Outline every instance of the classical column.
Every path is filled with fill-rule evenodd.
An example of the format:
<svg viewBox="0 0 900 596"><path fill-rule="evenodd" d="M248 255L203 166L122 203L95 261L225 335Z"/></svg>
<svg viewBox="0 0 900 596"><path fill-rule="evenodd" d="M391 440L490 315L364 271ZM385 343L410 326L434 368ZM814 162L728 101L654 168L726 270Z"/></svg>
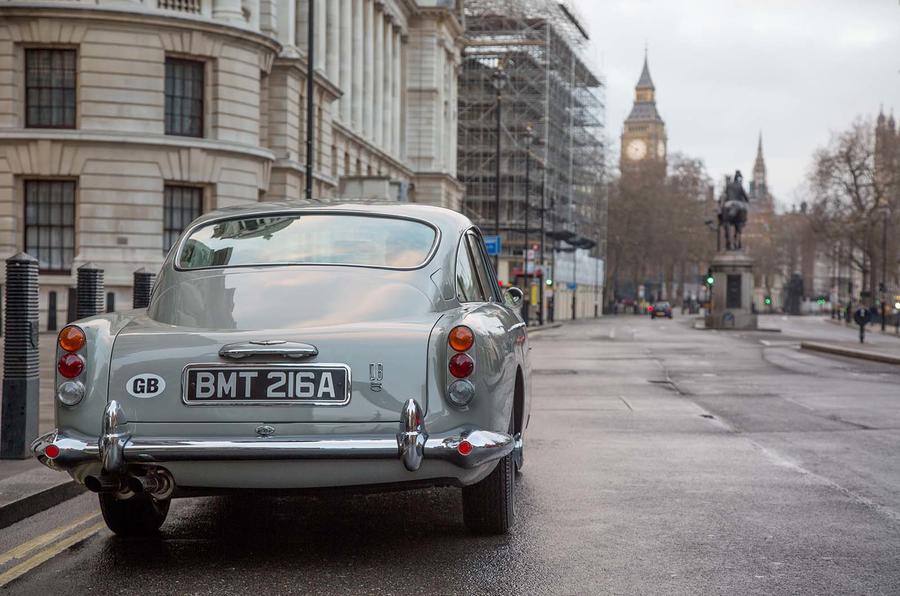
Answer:
<svg viewBox="0 0 900 596"><path fill-rule="evenodd" d="M406 161L407 155L407 124L408 102L407 84L408 72L408 38L405 39L401 38L400 55L400 65L401 93L399 102L400 108L400 127L401 125L399 152L399 159Z"/></svg>
<svg viewBox="0 0 900 596"><path fill-rule="evenodd" d="M365 9L363 33L363 38L365 42L364 57L365 61L364 76L363 111L363 136L371 139L373 127L374 79L374 0L364 0Z"/></svg>
<svg viewBox="0 0 900 596"><path fill-rule="evenodd" d="M315 68L321 70L325 71L326 58L328 47L327 43L328 33L328 19L327 4L333 4L325 0L313 0L316 2L315 9L315 41L316 45L315 52Z"/></svg>
<svg viewBox="0 0 900 596"><path fill-rule="evenodd" d="M351 26L353 0L341 0L340 46L339 69L339 86L343 94L340 103L340 118L343 124L349 126L351 118L351 83L350 79L353 56L352 33L352 24Z"/></svg>
<svg viewBox="0 0 900 596"><path fill-rule="evenodd" d="M296 38L296 17L297 3L293 0L278 0L276 24L278 28L277 36L280 43L284 46L295 46L297 41Z"/></svg>
<svg viewBox="0 0 900 596"><path fill-rule="evenodd" d="M307 25L309 13L309 2L315 0L297 0L295 16L296 17L295 26L295 44L305 55L307 51Z"/></svg>
<svg viewBox="0 0 900 596"><path fill-rule="evenodd" d="M335 85L339 85L339 62L341 55L341 14L342 0L332 0L326 3L328 7L327 18L327 38L326 69L329 80Z"/></svg>
<svg viewBox="0 0 900 596"><path fill-rule="evenodd" d="M212 13L213 19L227 21L240 20L244 20L242 9L241 0L214 0Z"/></svg>
<svg viewBox="0 0 900 596"><path fill-rule="evenodd" d="M383 141L383 115L384 93L384 48L385 16L379 5L375 10L374 35L374 120L373 136L375 145L382 149Z"/></svg>
<svg viewBox="0 0 900 596"><path fill-rule="evenodd" d="M364 69L363 50L363 30L364 0L352 0L353 11L352 28L352 75L351 93L353 130L358 133L362 131L363 117L363 73Z"/></svg>
<svg viewBox="0 0 900 596"><path fill-rule="evenodd" d="M392 53L393 60L391 66L393 70L392 82L391 105L392 113L391 144L391 149L392 153L395 157L399 157L400 151L400 139L403 129L401 118L401 32L399 28L393 30L392 41L393 48Z"/></svg>
<svg viewBox="0 0 900 596"><path fill-rule="evenodd" d="M391 142L392 141L393 89L392 78L393 80L393 43L392 39L394 34L392 20L388 19L385 24L384 41L384 96L382 114L382 129L383 149L389 154L393 154Z"/></svg>

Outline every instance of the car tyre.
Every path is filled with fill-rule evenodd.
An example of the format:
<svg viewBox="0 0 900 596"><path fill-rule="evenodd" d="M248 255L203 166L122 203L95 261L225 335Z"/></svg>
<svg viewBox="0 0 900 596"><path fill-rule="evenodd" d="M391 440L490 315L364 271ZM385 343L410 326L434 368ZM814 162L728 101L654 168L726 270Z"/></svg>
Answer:
<svg viewBox="0 0 900 596"><path fill-rule="evenodd" d="M485 478L473 485L462 488L463 522L471 533L481 535L505 535L514 524L515 518L515 482L516 476L514 454L510 453L499 461L494 470Z"/></svg>
<svg viewBox="0 0 900 596"><path fill-rule="evenodd" d="M135 496L128 499L117 499L113 494L100 494L99 499L101 511L107 527L118 536L124 538L134 538L147 537L156 534L166 518L169 510L171 499L157 500L145 495Z"/></svg>

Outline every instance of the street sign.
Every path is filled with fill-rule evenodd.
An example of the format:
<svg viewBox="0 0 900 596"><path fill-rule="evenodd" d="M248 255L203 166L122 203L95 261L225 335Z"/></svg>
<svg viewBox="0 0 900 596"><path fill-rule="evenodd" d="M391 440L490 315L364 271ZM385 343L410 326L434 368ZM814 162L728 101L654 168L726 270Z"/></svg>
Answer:
<svg viewBox="0 0 900 596"><path fill-rule="evenodd" d="M484 236L484 240L488 256L496 256L500 254L501 250L501 241L500 236L496 235L488 235Z"/></svg>
<svg viewBox="0 0 900 596"><path fill-rule="evenodd" d="M568 282L567 286L569 290L574 290L577 288L577 284L574 282Z"/></svg>

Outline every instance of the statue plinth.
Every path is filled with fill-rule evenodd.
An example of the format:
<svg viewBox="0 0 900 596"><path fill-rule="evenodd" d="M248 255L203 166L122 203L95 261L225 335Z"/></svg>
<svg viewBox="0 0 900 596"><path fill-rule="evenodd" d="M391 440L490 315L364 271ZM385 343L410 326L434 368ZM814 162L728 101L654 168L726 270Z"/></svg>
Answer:
<svg viewBox="0 0 900 596"><path fill-rule="evenodd" d="M757 328L757 316L752 309L753 269L753 258L741 250L720 252L713 260L710 268L714 281L711 300L711 311L707 314L705 322L706 328L752 330Z"/></svg>

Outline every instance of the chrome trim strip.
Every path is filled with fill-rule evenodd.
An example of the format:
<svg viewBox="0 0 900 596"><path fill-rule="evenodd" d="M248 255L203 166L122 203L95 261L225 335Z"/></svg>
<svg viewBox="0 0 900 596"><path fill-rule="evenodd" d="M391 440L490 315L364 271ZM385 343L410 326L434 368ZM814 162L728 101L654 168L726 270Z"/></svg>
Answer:
<svg viewBox="0 0 900 596"><path fill-rule="evenodd" d="M243 365L235 363L220 363L190 363L183 368L182 375L181 400L186 406L195 407L209 407L213 406L224 407L253 405L254 406L280 405L303 406L321 406L340 407L349 404L352 394L352 378L350 365L340 363L314 363L296 364L290 363L268 364L251 364ZM217 402L198 402L188 401L186 397L187 376L189 369L216 369L214 368L250 370L304 369L317 368L340 368L346 370L346 394L342 402L334 401L286 400L252 400Z"/></svg>
<svg viewBox="0 0 900 596"><path fill-rule="evenodd" d="M279 356L294 359L300 359L318 356L318 349L314 346L309 344L297 342L290 342L282 340L266 340L262 341L253 341L228 344L222 347L219 352L220 357L238 360L253 356Z"/></svg>

